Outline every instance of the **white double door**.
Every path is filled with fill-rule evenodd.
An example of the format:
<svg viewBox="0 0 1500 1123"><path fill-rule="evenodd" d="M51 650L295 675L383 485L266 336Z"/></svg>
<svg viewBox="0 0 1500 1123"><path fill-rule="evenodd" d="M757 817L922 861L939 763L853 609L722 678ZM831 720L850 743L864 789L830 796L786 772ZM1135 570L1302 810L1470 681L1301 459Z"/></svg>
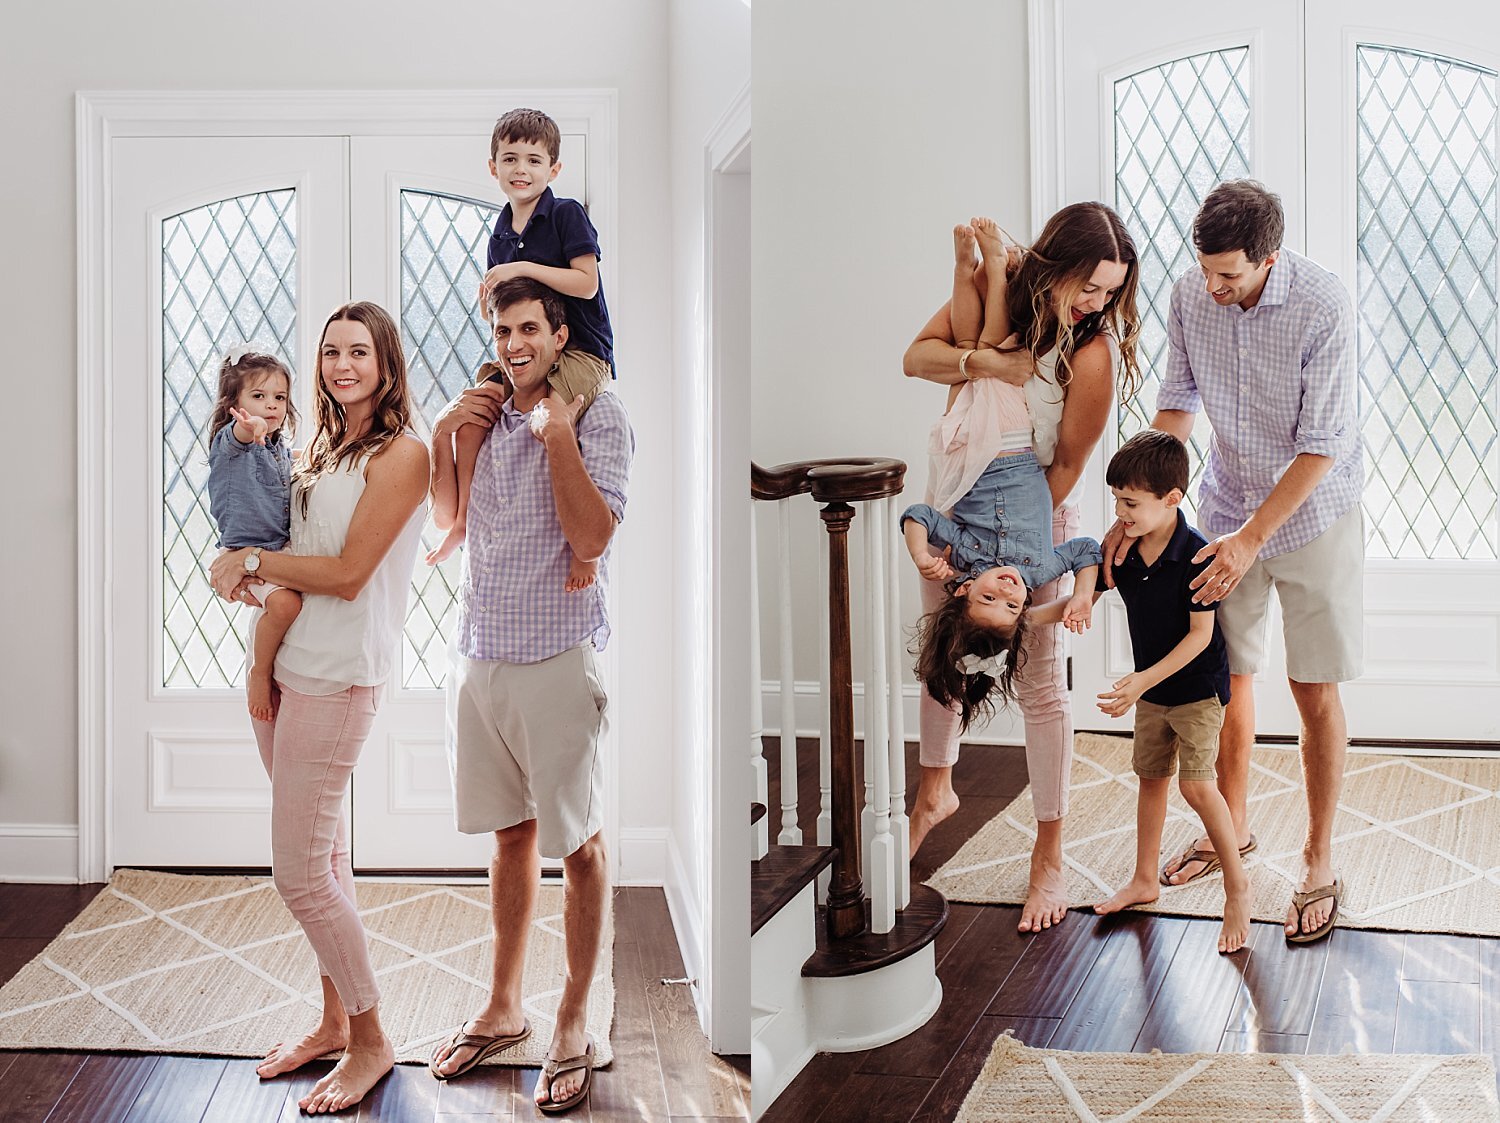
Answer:
<svg viewBox="0 0 1500 1123"><path fill-rule="evenodd" d="M256 751L239 676L245 611L208 600L200 568L217 538L206 514L202 427L209 410L218 356L230 344L250 337L273 345L290 364L303 424L294 443L299 448L311 431L315 348L327 314L350 299L377 301L401 324L417 408L427 420L456 389L459 365L471 372L484 336L471 314L483 253L483 228L503 200L485 168L488 132L420 137L117 138L111 142L110 373L107 386L109 509L108 569L110 856L113 865L263 866L269 863L269 786ZM481 869L489 859L489 838L459 835L453 825L443 732L443 629L459 574L457 558L436 575L418 561L405 641L352 782L352 847L357 869ZM583 196L581 159L575 171L558 188Z"/></svg>
<svg viewBox="0 0 1500 1123"><path fill-rule="evenodd" d="M1170 261L1184 240L1169 224L1146 230L1148 214L1181 205L1178 192L1201 197L1216 179L1249 174L1281 195L1288 220L1285 243L1339 274L1355 301L1366 473L1365 675L1343 689L1351 737L1500 741L1500 566L1495 557L1500 448L1494 439L1496 328L1495 70L1500 66L1500 8L1443 0L1417 7L1386 0L1270 0L1252 9L1213 8L1172 0L1117 6L1062 0L1061 201L1101 198L1131 218L1127 166L1157 145L1174 153L1147 176L1133 231L1143 256ZM1114 597L1101 604L1095 629L1074 646L1077 720L1084 728L1129 727L1097 712L1093 696L1132 667L1123 609ZM1267 665L1256 682L1257 728L1263 734L1296 735L1300 725L1287 685L1280 616L1273 599ZM1112 424L1089 471L1083 533L1099 534L1113 521L1102 468L1120 440ZM1154 414L1157 370L1152 370L1141 403L1146 420ZM1164 292L1141 315L1164 322ZM1395 214L1387 231L1368 214L1381 207ZM1463 293L1443 291L1438 277L1449 270ZM1209 426L1200 415L1195 438L1207 450ZM1206 175L1215 160L1234 171ZM1177 275L1197 267L1190 255Z"/></svg>

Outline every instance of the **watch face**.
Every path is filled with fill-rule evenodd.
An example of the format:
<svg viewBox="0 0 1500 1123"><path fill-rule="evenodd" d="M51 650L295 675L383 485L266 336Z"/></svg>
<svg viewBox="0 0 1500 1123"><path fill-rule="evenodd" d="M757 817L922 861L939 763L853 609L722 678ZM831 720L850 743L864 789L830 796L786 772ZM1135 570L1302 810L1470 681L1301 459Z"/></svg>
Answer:
<svg viewBox="0 0 1500 1123"><path fill-rule="evenodd" d="M260 556L256 553L252 553L246 556L244 563L244 568L247 573L253 573L257 571L260 563Z"/></svg>

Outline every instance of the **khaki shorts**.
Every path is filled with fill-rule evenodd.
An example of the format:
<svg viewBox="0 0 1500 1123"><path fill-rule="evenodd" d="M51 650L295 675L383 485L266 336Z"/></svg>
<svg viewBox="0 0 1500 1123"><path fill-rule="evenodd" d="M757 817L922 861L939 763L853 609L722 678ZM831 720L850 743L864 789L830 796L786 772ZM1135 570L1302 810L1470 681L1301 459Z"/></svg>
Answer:
<svg viewBox="0 0 1500 1123"><path fill-rule="evenodd" d="M612 374L610 365L600 357L581 351L565 348L559 355L548 378L548 385L570 403L581 395L585 399L580 418L597 396L611 382ZM499 362L485 362L476 374L476 384L496 380L504 387L508 395L511 390L509 380Z"/></svg>
<svg viewBox="0 0 1500 1123"><path fill-rule="evenodd" d="M1364 528L1362 508L1357 504L1318 538L1291 553L1255 561L1237 587L1218 605L1218 620L1225 636L1230 672L1236 676L1260 672L1265 661L1267 612L1273 584L1281 606L1288 678L1301 683L1345 682L1359 677L1363 669L1363 606Z"/></svg>
<svg viewBox="0 0 1500 1123"><path fill-rule="evenodd" d="M539 853L548 858L566 858L603 827L602 763L597 744L606 727L607 698L598 674L592 645L586 643L533 665L469 659L451 652L447 693L447 745L458 829L469 834L490 833L536 819Z"/></svg>
<svg viewBox="0 0 1500 1123"><path fill-rule="evenodd" d="M1140 778L1168 778L1180 766L1180 781L1214 781L1219 734L1224 720L1224 706L1215 695L1204 700L1172 706L1165 706L1138 700L1135 705L1133 770Z"/></svg>

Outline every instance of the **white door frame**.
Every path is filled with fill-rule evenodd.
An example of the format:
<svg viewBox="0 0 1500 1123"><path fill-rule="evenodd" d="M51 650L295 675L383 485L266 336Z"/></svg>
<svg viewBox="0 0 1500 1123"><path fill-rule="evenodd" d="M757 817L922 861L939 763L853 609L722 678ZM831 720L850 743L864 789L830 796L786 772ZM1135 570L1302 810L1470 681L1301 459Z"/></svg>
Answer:
<svg viewBox="0 0 1500 1123"><path fill-rule="evenodd" d="M717 205L724 180L751 144L751 95L747 84L712 129L705 145L704 222L705 318L701 377L709 424L706 455L711 485L699 500L706 505L707 549L702 551L698 582L710 592L707 619L695 638L694 664L707 668L706 683L712 698L709 715L691 734L692 743L712 746L710 767L702 772L701 804L710 809L702 852L709 855L701 897L704 966L698 996L699 1016L714 1052L750 1052L749 899L751 775L743 747L752 719L747 683L751 680L749 603L744 594L752 579L748 498L750 380L721 377L727 353L745 342L725 338L720 321L726 310L717 278L726 264L716 256Z"/></svg>
<svg viewBox="0 0 1500 1123"><path fill-rule="evenodd" d="M108 471L112 437L106 422L111 412L111 297L110 141L118 137L301 135L438 135L490 127L500 105L545 104L565 132L588 132L593 175L591 209L600 228L617 231L617 99L613 89L567 90L365 91L79 91L75 104L77 193L78 589L78 875L81 882L105 881L112 866L111 767L115 752L110 693L115 653L106 601L110 578L111 498ZM616 784L608 794L607 819L618 824ZM610 853L618 862L618 839L611 839Z"/></svg>

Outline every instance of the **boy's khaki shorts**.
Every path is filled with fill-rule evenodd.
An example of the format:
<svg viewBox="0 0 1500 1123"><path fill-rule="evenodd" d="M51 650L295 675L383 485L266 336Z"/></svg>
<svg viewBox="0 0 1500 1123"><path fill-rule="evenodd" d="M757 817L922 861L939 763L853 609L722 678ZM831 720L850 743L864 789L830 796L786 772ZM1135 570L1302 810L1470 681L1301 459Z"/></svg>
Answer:
<svg viewBox="0 0 1500 1123"><path fill-rule="evenodd" d="M586 643L538 663L522 664L470 659L450 651L450 675L447 690L447 744L458 831L471 834L490 833L536 819L539 852L546 858L566 858L603 827L602 763L597 744L606 727L607 698L596 668L593 644Z"/></svg>
<svg viewBox="0 0 1500 1123"><path fill-rule="evenodd" d="M612 375L610 365L600 357L584 352L565 348L559 355L548 378L548 385L570 403L581 395L585 402L579 414L580 418L597 396L610 383ZM511 386L499 362L485 362L476 374L476 384L494 380L500 382L509 394Z"/></svg>
<svg viewBox="0 0 1500 1123"><path fill-rule="evenodd" d="M1215 695L1204 700L1172 706L1165 706L1137 700L1135 707L1133 770L1140 778L1169 778L1180 767L1180 781L1214 781L1219 734L1224 720L1224 707Z"/></svg>

